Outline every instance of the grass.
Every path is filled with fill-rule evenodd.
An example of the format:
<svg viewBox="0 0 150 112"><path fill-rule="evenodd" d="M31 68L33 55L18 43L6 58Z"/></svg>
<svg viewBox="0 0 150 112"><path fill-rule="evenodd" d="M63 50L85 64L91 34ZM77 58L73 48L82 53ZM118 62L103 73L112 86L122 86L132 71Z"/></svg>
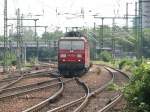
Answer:
<svg viewBox="0 0 150 112"><path fill-rule="evenodd" d="M98 60L94 61L96 60L92 61L90 61L94 64L99 64L106 65L114 67L115 66L111 63L113 62L106 62Z"/></svg>

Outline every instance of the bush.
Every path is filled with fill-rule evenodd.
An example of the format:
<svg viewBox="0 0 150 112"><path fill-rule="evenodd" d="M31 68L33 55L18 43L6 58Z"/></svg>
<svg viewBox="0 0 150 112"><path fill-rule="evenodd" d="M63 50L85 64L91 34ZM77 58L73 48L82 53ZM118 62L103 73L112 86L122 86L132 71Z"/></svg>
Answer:
<svg viewBox="0 0 150 112"><path fill-rule="evenodd" d="M15 59L13 62L12 60L12 65L15 66L17 65L17 61Z"/></svg>
<svg viewBox="0 0 150 112"><path fill-rule="evenodd" d="M100 53L101 60L102 59L104 62L108 62L112 60L111 52L110 54L108 51L104 51Z"/></svg>
<svg viewBox="0 0 150 112"><path fill-rule="evenodd" d="M31 65L32 66L36 64L37 62L37 58L35 57L31 58L30 57L29 61Z"/></svg>
<svg viewBox="0 0 150 112"><path fill-rule="evenodd" d="M126 59L125 59L119 62L119 69L122 69L126 66L134 66L134 64L135 66L134 61Z"/></svg>
<svg viewBox="0 0 150 112"><path fill-rule="evenodd" d="M141 61L137 60L125 59L121 60L118 64L118 68L120 69L123 69L125 71L132 72L133 70L141 65Z"/></svg>
<svg viewBox="0 0 150 112"><path fill-rule="evenodd" d="M9 66L10 65L11 65L15 64L16 66L16 60L17 62L16 55L14 53L6 52L5 58L3 58L2 64L3 66L5 61L5 64Z"/></svg>
<svg viewBox="0 0 150 112"><path fill-rule="evenodd" d="M146 64L143 64L137 68L134 72L133 76L132 76L130 84L126 87L125 88L124 93L126 98L128 102L128 106L127 109L133 112L150 112L150 96L149 98L150 92L150 65Z"/></svg>
<svg viewBox="0 0 150 112"><path fill-rule="evenodd" d="M126 60L124 60L120 62L119 65L119 69L122 69L124 66L126 62Z"/></svg>

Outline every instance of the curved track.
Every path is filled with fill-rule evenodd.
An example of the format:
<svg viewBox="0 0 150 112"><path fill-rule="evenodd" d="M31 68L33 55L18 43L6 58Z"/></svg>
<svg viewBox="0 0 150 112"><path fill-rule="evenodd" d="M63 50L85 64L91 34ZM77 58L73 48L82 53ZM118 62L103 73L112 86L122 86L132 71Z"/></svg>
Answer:
<svg viewBox="0 0 150 112"><path fill-rule="evenodd" d="M52 106L51 106L52 104L48 105L48 108L51 108L50 110L48 109L46 109L39 112L55 112L62 111L66 111L66 109L70 108L71 110L71 106L75 105L82 102L83 105L85 101L86 103L86 98L88 97L89 93L89 89L85 83L83 82L78 78L73 78L73 81L68 83L66 83L65 90L64 90L62 98L58 99L61 101L55 102L54 107L56 108L52 108ZM72 93L72 94L70 93L71 91ZM76 87L71 87L74 86ZM68 88L69 86L69 90Z"/></svg>
<svg viewBox="0 0 150 112"><path fill-rule="evenodd" d="M96 87L93 91L93 88L91 89L92 91L91 91L86 99L86 103L85 101L84 105L82 104L77 107L73 112L79 112L85 110L83 109L87 107L86 106L92 97L94 96L94 97L98 94L102 92L103 92L103 90L111 84L112 84L112 83L114 80L114 74L110 73L112 74L110 74L111 76L110 80L109 80L104 83L99 87Z"/></svg>
<svg viewBox="0 0 150 112"><path fill-rule="evenodd" d="M117 69L115 69L111 67L106 66L108 67L107 68L110 72L114 74L115 78L115 82L117 85L121 85L121 86L129 81L129 76L123 72ZM99 112L105 112L109 110L115 106L123 97L123 94L120 92L118 92L118 94L114 96L110 102L108 104L98 111Z"/></svg>
<svg viewBox="0 0 150 112"><path fill-rule="evenodd" d="M59 80L61 82L60 85L60 89L56 92L54 92L56 93L52 95L52 96L41 102L36 105L34 105L34 106L23 111L24 112L31 112L35 111L33 112L38 111L45 106L50 102L56 99L63 91L64 85L62 80L61 79L60 77Z"/></svg>
<svg viewBox="0 0 150 112"><path fill-rule="evenodd" d="M82 112L94 112L96 111L101 112L105 112L112 108L112 107L118 103L121 99L123 95L118 91L111 91L107 90L107 86L108 88L109 84L114 83L120 86L121 86L129 80L127 75L123 73L118 71L118 70L108 67L104 67L112 76L111 82L110 80L109 82L105 84L101 87L90 93L89 99L92 99L88 101L90 102L89 103L87 107L85 108L82 107ZM93 105L92 107L89 105ZM95 97L92 97L93 96Z"/></svg>

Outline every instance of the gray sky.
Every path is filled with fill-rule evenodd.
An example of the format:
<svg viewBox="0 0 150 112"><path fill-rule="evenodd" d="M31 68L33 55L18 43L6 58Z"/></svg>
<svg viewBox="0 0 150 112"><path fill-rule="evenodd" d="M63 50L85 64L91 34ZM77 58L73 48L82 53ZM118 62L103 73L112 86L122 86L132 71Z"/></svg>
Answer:
<svg viewBox="0 0 150 112"><path fill-rule="evenodd" d="M124 16L125 14L126 6L126 2L133 2L133 3L137 0L8 0L8 18L13 18L15 17L15 13L17 8L20 8L22 14L23 13L26 19L27 18L31 17L31 15L42 15L39 17L32 16L32 18L38 18L40 19L37 24L40 25L48 25L49 27L48 31L54 30L56 26L60 27L73 26L92 26L94 21L95 22L98 24L100 24L100 20L95 20L92 15L97 13L101 16ZM1 0L0 3L0 11L1 17L0 21L3 21L3 12L4 0ZM132 16L134 13L134 6L135 5L131 4L129 6L129 11ZM85 17L84 19L80 17L77 16L77 15L82 14L81 13L81 9L84 9ZM32 21L24 22L24 25L34 25L34 22ZM124 25L126 23L123 21L116 21L116 24ZM1 27L0 34L3 34L3 24L0 24L0 29ZM104 21L104 24L106 24L110 25L112 23L109 21ZM38 31L40 32L44 31L44 29L39 28ZM56 7L57 9L57 13L61 14L60 15L56 15ZM12 21L9 21L9 24L13 23L16 24ZM72 13L70 14L65 14L63 13L65 13ZM77 14L75 16L71 14Z"/></svg>

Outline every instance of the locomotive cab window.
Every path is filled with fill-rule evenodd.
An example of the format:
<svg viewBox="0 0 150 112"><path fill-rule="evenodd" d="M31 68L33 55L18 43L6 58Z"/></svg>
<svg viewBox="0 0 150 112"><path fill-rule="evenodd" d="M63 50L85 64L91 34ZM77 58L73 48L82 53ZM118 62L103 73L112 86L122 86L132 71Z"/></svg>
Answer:
<svg viewBox="0 0 150 112"><path fill-rule="evenodd" d="M70 41L69 40L67 41L65 40L64 42L63 40L59 42L59 49L73 50L83 50L84 48L84 42L82 41L72 41L74 40Z"/></svg>
<svg viewBox="0 0 150 112"><path fill-rule="evenodd" d="M82 41L72 41L72 50L83 50L84 48L84 42Z"/></svg>
<svg viewBox="0 0 150 112"><path fill-rule="evenodd" d="M70 50L71 48L71 42L69 41L60 41L59 44L59 48L62 49Z"/></svg>

